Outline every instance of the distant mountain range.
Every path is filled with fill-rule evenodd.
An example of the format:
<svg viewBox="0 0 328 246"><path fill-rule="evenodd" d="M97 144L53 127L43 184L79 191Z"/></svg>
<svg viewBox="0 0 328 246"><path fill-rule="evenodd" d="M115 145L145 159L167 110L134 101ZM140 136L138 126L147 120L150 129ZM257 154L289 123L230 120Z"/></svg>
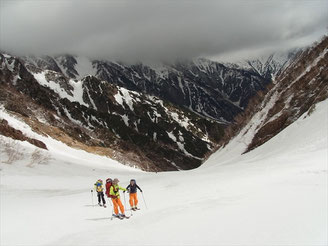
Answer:
<svg viewBox="0 0 328 246"><path fill-rule="evenodd" d="M101 80L135 91L153 95L177 105L187 108L200 115L225 123L231 122L236 114L242 112L251 97L255 95L257 91L262 90L271 82L272 76L276 75L292 58L292 55L283 59L276 60L273 55L265 60L259 60L249 61L232 66L204 59L197 59L193 61L188 61L183 63L147 65L142 63L132 65L109 61L99 60L90 60L85 58L68 55L53 57L48 56L40 57L21 57L28 69L34 72L42 70L51 70L62 74L68 78L75 79L80 79L87 75L92 75Z"/></svg>
<svg viewBox="0 0 328 246"><path fill-rule="evenodd" d="M29 124L33 130L63 142L70 146L110 157L131 166L137 166L145 170L166 170L189 169L197 167L218 147L226 128L234 122L234 118L246 108L250 99L260 91L265 91L274 76L278 76L285 67L292 61L295 53L278 60L273 55L267 58L236 64L224 64L204 59L199 59L171 64L126 64L112 61L94 60L72 55L33 57L16 57L3 53L0 57L0 103L4 108ZM0 135L2 123L8 129L5 121L0 124Z"/></svg>

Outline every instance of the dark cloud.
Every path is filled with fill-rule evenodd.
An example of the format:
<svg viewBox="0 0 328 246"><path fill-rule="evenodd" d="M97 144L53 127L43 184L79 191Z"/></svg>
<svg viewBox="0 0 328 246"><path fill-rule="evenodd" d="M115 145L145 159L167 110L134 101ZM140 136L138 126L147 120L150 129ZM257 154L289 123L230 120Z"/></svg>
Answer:
<svg viewBox="0 0 328 246"><path fill-rule="evenodd" d="M205 0L201 1L133 0L128 1L94 0L1 0L0 49L19 54L53 54L72 53L97 58L134 61L150 59L155 60L183 58L187 59L202 56L218 57L233 54L247 54L247 50L252 51L262 51L270 49L282 49L311 42L327 32L328 14L328 1L312 0L308 1L300 0Z"/></svg>

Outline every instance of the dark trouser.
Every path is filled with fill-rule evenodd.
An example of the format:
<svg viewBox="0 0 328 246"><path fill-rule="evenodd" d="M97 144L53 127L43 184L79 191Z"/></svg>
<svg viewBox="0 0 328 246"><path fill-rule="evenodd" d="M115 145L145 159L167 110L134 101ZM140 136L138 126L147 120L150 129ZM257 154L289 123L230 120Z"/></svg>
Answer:
<svg viewBox="0 0 328 246"><path fill-rule="evenodd" d="M104 193L102 192L97 192L98 200L99 205L100 204L102 199L102 203L105 204L106 204L105 198L104 197Z"/></svg>

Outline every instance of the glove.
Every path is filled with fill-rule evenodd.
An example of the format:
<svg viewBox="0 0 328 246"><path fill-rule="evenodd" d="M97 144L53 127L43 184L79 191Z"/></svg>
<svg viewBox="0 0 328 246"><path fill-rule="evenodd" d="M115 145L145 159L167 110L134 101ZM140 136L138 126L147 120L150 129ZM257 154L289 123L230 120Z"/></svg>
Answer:
<svg viewBox="0 0 328 246"><path fill-rule="evenodd" d="M141 194L143 192L141 189Z"/></svg>

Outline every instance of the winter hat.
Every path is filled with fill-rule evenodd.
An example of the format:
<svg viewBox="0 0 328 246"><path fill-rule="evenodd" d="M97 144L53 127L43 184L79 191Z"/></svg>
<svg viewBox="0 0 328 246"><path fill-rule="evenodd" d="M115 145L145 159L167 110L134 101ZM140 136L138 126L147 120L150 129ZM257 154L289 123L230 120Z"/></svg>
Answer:
<svg viewBox="0 0 328 246"><path fill-rule="evenodd" d="M112 182L112 179L111 178L107 178L106 180L107 184L108 182Z"/></svg>
<svg viewBox="0 0 328 246"><path fill-rule="evenodd" d="M118 184L116 183L120 182L116 177L113 181L113 183Z"/></svg>

